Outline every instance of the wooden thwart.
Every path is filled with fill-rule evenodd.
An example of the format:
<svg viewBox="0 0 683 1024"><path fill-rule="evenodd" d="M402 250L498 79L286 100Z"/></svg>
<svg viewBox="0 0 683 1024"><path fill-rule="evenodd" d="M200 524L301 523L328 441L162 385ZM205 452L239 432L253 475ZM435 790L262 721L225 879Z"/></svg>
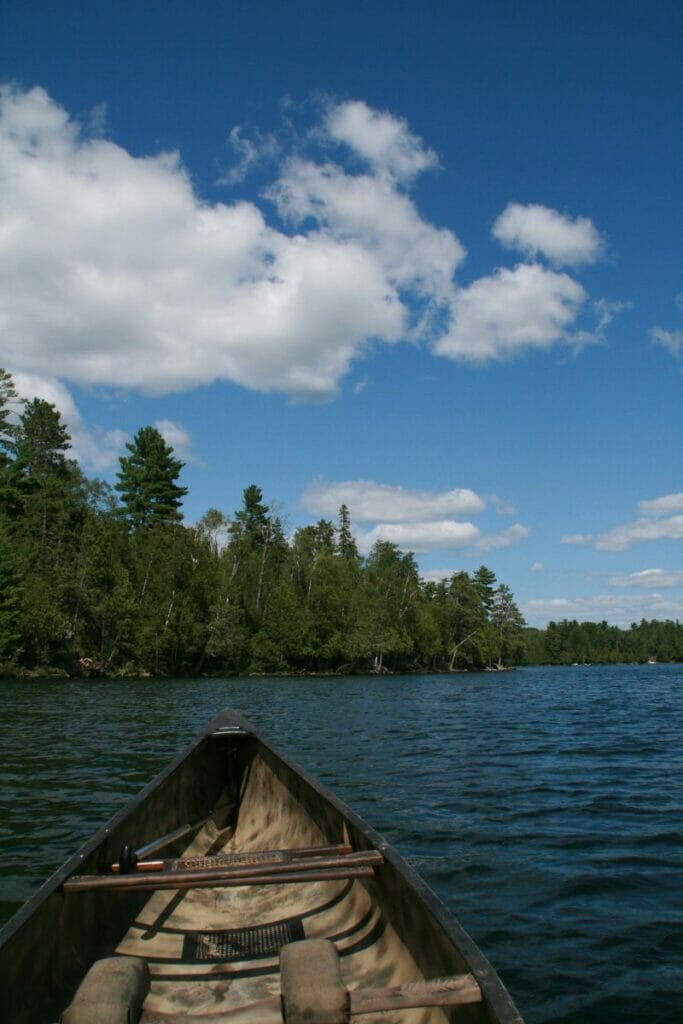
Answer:
<svg viewBox="0 0 683 1024"><path fill-rule="evenodd" d="M116 888L120 891L133 891L186 890L190 889L250 886L279 885L309 882L370 878L374 877L374 867L344 867L333 869L294 871L284 874L257 874L234 878L197 878L182 882L177 881L177 876L165 875L162 881L149 881L149 876L141 876L141 884L134 885L124 884ZM78 876L63 884L63 892L70 893L92 891L94 887L86 881L89 876ZM131 876L123 876L127 882ZM102 876L93 876L99 880Z"/></svg>
<svg viewBox="0 0 683 1024"><path fill-rule="evenodd" d="M375 850L328 857L320 856L300 859L290 863L267 863L255 865L245 865L177 871L146 872L123 874L74 876L62 884L64 893L111 889L128 890L181 889L206 887L269 884L312 880L328 880L332 871L335 878L372 876L372 868L383 863L383 855ZM369 874L356 874L357 869L370 869Z"/></svg>
<svg viewBox="0 0 683 1024"><path fill-rule="evenodd" d="M482 998L480 986L472 974L463 974L388 988L350 990L350 1012L351 1016L394 1010L434 1006L453 1006L481 1002Z"/></svg>

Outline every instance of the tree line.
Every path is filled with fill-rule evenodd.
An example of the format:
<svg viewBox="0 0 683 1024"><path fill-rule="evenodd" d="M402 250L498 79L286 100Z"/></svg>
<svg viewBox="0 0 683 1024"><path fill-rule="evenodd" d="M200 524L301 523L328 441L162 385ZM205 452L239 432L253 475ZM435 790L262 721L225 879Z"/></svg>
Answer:
<svg viewBox="0 0 683 1024"><path fill-rule="evenodd" d="M183 464L154 426L140 429L120 461L115 487L86 477L70 454L70 437L56 407L41 399L19 403L11 375L0 370L0 664L5 674L172 675L302 672L388 672L481 669L518 664L524 657L523 619L509 589L484 565L471 574L461 571L438 583L421 580L414 556L380 540L365 558L359 554L347 506L340 507L337 522L322 519L286 537L280 518L264 503L261 489L253 484L245 488L241 507L230 516L212 508L193 526L183 523L182 500L188 492L178 483Z"/></svg>
<svg viewBox="0 0 683 1024"><path fill-rule="evenodd" d="M677 622L642 622L624 630L602 623L550 622L546 630L528 629L509 589L484 565L437 582L421 580L414 556L379 540L365 558L360 556L347 506L341 505L336 522L324 519L286 536L280 518L264 503L261 489L253 484L244 489L241 507L229 516L214 508L193 525L183 523L182 501L188 491L178 483L183 464L155 427L142 427L121 459L115 486L85 476L70 454L70 437L56 407L40 399L20 403L11 376L0 369L0 668L5 674L122 675L449 671L510 667L519 664L573 664L683 659L683 627Z"/></svg>
<svg viewBox="0 0 683 1024"><path fill-rule="evenodd" d="M575 620L551 621L545 630L527 629L525 633L525 664L579 665L584 664L610 664L655 661L668 662L683 661L683 625L676 621L643 620L638 623L632 623L627 630L601 622L579 622Z"/></svg>

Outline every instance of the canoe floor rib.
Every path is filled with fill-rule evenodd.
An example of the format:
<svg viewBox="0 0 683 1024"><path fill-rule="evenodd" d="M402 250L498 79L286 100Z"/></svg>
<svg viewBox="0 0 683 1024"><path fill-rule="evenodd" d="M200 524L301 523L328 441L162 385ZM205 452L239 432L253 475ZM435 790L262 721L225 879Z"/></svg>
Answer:
<svg viewBox="0 0 683 1024"><path fill-rule="evenodd" d="M390 989L425 981L413 958L370 894L372 888L356 878L316 878L308 873L303 881L284 885L270 878L257 885L235 884L215 886L207 879L204 887L154 889L115 952L146 958L151 971L151 989L145 1001L140 1024L189 1019L206 1024L220 1020L228 1024L283 1024L280 1009L279 943L285 938L329 938L339 952L343 981L348 989ZM259 755L250 764L236 828L220 831L209 821L180 854L182 859L321 847L334 843L344 844L347 836L325 834ZM375 1013L370 1005L358 1020L388 1024L441 1024L451 1018L439 1006ZM462 1021L482 1019L470 1016L465 1006ZM373 867L357 867L362 870L372 874ZM121 882L126 876L110 876Z"/></svg>

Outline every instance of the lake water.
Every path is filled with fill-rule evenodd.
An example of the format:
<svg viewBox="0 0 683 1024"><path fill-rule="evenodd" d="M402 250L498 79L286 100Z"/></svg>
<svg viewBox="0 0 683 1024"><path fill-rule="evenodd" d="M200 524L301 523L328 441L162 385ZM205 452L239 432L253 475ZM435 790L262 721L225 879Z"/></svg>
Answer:
<svg viewBox="0 0 683 1024"><path fill-rule="evenodd" d="M528 1024L666 1024L683 1019L683 665L524 669L504 674L288 680L274 679L0 684L0 921L5 920L68 855L146 782L221 708L231 706L245 714L279 747L330 786L385 837L414 865L486 953L510 990Z"/></svg>

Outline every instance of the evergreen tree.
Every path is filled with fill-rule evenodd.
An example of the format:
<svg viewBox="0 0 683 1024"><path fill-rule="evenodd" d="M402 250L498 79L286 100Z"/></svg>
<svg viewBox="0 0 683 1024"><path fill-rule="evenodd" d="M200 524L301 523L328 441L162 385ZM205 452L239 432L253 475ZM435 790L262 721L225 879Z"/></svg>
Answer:
<svg viewBox="0 0 683 1024"><path fill-rule="evenodd" d="M124 516L135 529L157 523L173 523L182 521L182 514L179 510L187 489L178 485L177 480L184 463L173 457L173 451L156 428L148 426L140 429L131 444L125 445L131 454L120 458L120 470L117 475L119 481L114 487L121 495Z"/></svg>
<svg viewBox="0 0 683 1024"><path fill-rule="evenodd" d="M15 405L19 402L12 375L0 367L0 459L4 460L8 459L8 452L13 450L13 444L16 433L16 424L10 420Z"/></svg>
<svg viewBox="0 0 683 1024"><path fill-rule="evenodd" d="M358 560L359 556L357 545L352 533L351 528L350 512L346 504L342 504L339 509L338 517L337 540L337 551L341 557L356 560Z"/></svg>
<svg viewBox="0 0 683 1024"><path fill-rule="evenodd" d="M36 398L27 404L20 418L15 437L16 456L12 471L16 481L17 504L12 512L15 524L13 533L23 573L21 617L24 657L28 664L67 667L71 662L79 578L78 571L80 536L87 511L87 485L76 463L66 457L70 444L69 434L55 406Z"/></svg>
<svg viewBox="0 0 683 1024"><path fill-rule="evenodd" d="M506 585L500 584L495 592L491 616L491 622L494 641L494 649L499 669L508 664L516 664L521 660L524 644L522 631L525 624L524 618L514 601L512 593Z"/></svg>
<svg viewBox="0 0 683 1024"><path fill-rule="evenodd" d="M20 652L21 640L20 608L22 597L22 586L14 540L12 536L9 521L6 516L0 514L0 662L15 662Z"/></svg>

